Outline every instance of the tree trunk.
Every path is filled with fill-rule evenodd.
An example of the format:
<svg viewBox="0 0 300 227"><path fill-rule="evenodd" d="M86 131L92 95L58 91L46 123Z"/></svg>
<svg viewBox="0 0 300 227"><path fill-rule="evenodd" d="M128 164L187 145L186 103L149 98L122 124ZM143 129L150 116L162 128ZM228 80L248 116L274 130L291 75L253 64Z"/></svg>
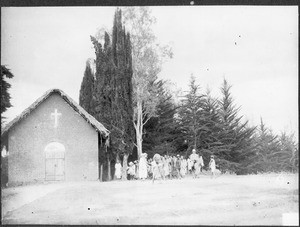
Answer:
<svg viewBox="0 0 300 227"><path fill-rule="evenodd" d="M101 164L100 167L100 180L102 183L103 179L103 164Z"/></svg>
<svg viewBox="0 0 300 227"><path fill-rule="evenodd" d="M143 137L142 139L143 133L143 118L142 103L143 102L139 101L137 103L137 123L135 124L136 138L137 148L138 160L139 160L142 153L142 145Z"/></svg>
<svg viewBox="0 0 300 227"><path fill-rule="evenodd" d="M122 174L122 180L127 180L127 162L129 154L128 156L128 154L124 154L123 159Z"/></svg>
<svg viewBox="0 0 300 227"><path fill-rule="evenodd" d="M109 156L107 156L108 170L108 181L111 181L111 165L110 161Z"/></svg>

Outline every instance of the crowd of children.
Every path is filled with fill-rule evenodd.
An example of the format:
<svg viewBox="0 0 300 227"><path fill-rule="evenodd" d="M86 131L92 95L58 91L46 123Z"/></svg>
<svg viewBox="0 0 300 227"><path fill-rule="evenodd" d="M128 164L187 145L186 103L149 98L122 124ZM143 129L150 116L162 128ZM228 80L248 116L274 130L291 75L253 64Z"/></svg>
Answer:
<svg viewBox="0 0 300 227"><path fill-rule="evenodd" d="M191 175L195 178L199 177L204 167L204 164L202 156L197 154L194 148L191 155L186 160L183 156L177 155L169 156L167 155L163 156L156 154L151 158L147 159L147 154L143 153L140 158L140 159L133 162L129 162L127 170L128 178L129 180L137 179L141 179L143 180L148 179L152 179L153 182L156 179L166 179L183 178L187 175ZM209 169L211 172L212 176L214 176L216 168L215 160L213 155L211 155L209 164L208 165ZM115 166L115 175L117 179L121 179L121 170L122 166L118 160Z"/></svg>

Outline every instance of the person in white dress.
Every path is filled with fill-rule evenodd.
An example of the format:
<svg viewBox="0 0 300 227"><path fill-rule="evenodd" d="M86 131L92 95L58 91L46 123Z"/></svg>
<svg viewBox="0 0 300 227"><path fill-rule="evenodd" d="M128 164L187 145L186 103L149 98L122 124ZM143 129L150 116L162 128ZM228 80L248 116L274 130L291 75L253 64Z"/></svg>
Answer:
<svg viewBox="0 0 300 227"><path fill-rule="evenodd" d="M115 175L116 179L121 179L122 173L121 169L122 171L122 166L119 160L118 159L115 165Z"/></svg>
<svg viewBox="0 0 300 227"><path fill-rule="evenodd" d="M153 176L152 177L152 183L154 183L154 180L157 179L163 179L161 178L165 179L165 177L163 171L163 165L161 156L159 154L155 154L153 157L153 160L151 164Z"/></svg>
<svg viewBox="0 0 300 227"><path fill-rule="evenodd" d="M187 164L186 159L182 158L184 157L182 155L180 159L181 160L180 169L180 173L183 178L186 174Z"/></svg>
<svg viewBox="0 0 300 227"><path fill-rule="evenodd" d="M200 155L198 159L196 160L195 167L195 176L197 179L200 175L202 171L202 169L204 165L203 159L201 155Z"/></svg>
<svg viewBox="0 0 300 227"><path fill-rule="evenodd" d="M204 162L201 154L200 155L199 159L200 169L201 173L204 166Z"/></svg>
<svg viewBox="0 0 300 227"><path fill-rule="evenodd" d="M209 164L209 167L211 171L212 175L213 178L215 176L216 166L215 159L214 161L214 157L212 154L211 156Z"/></svg>
<svg viewBox="0 0 300 227"><path fill-rule="evenodd" d="M135 166L133 162L130 162L129 164L128 171L127 169L129 176L130 180L133 180L135 175Z"/></svg>
<svg viewBox="0 0 300 227"><path fill-rule="evenodd" d="M148 168L147 159L147 155L146 153L142 153L139 161L139 174L138 174L140 179L145 180L147 178L148 174Z"/></svg>
<svg viewBox="0 0 300 227"><path fill-rule="evenodd" d="M196 149L193 149L192 152L191 156L190 154L190 159L192 162L193 163L192 168L193 177L195 178L196 177L196 173L198 170L198 168L197 163L199 159L199 155L197 154L196 153Z"/></svg>
<svg viewBox="0 0 300 227"><path fill-rule="evenodd" d="M170 172L169 171L169 163L168 158L165 154L163 161L163 163L164 173L165 177L169 177Z"/></svg>
<svg viewBox="0 0 300 227"><path fill-rule="evenodd" d="M200 160L199 158L198 161L197 159L194 165L195 171L195 176L193 177L198 178L199 177L201 169Z"/></svg>

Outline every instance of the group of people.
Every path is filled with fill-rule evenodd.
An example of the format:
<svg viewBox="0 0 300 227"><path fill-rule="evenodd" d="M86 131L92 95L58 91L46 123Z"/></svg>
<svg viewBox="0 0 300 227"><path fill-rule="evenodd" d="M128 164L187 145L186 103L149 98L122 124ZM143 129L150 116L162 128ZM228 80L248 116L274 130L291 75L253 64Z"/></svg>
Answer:
<svg viewBox="0 0 300 227"><path fill-rule="evenodd" d="M147 153L142 153L140 159L133 162L129 162L127 170L128 178L131 180L136 179L140 179L144 180L148 178L154 182L155 179L170 179L177 178L181 179L187 175L191 175L195 178L199 177L202 171L204 166L204 162L202 156L197 154L195 149L193 149L191 154L187 160L182 156L178 155L168 156L169 155L162 156L158 154L154 154L153 158L147 159ZM213 176L214 176L216 168L215 160L212 154L208 166ZM120 162L118 160L115 166L115 177L119 180L121 177L121 171L122 167Z"/></svg>

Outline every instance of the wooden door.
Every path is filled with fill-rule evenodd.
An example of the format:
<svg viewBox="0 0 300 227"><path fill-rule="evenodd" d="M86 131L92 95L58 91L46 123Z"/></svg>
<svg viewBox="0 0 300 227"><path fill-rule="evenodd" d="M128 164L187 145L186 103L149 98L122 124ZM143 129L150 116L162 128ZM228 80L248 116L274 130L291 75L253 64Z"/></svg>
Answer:
<svg viewBox="0 0 300 227"><path fill-rule="evenodd" d="M61 143L62 146L53 143L49 145L48 144L45 150L46 154L45 167L45 180L48 181L60 181L65 180L65 172L64 168L65 162L65 150L62 144Z"/></svg>

